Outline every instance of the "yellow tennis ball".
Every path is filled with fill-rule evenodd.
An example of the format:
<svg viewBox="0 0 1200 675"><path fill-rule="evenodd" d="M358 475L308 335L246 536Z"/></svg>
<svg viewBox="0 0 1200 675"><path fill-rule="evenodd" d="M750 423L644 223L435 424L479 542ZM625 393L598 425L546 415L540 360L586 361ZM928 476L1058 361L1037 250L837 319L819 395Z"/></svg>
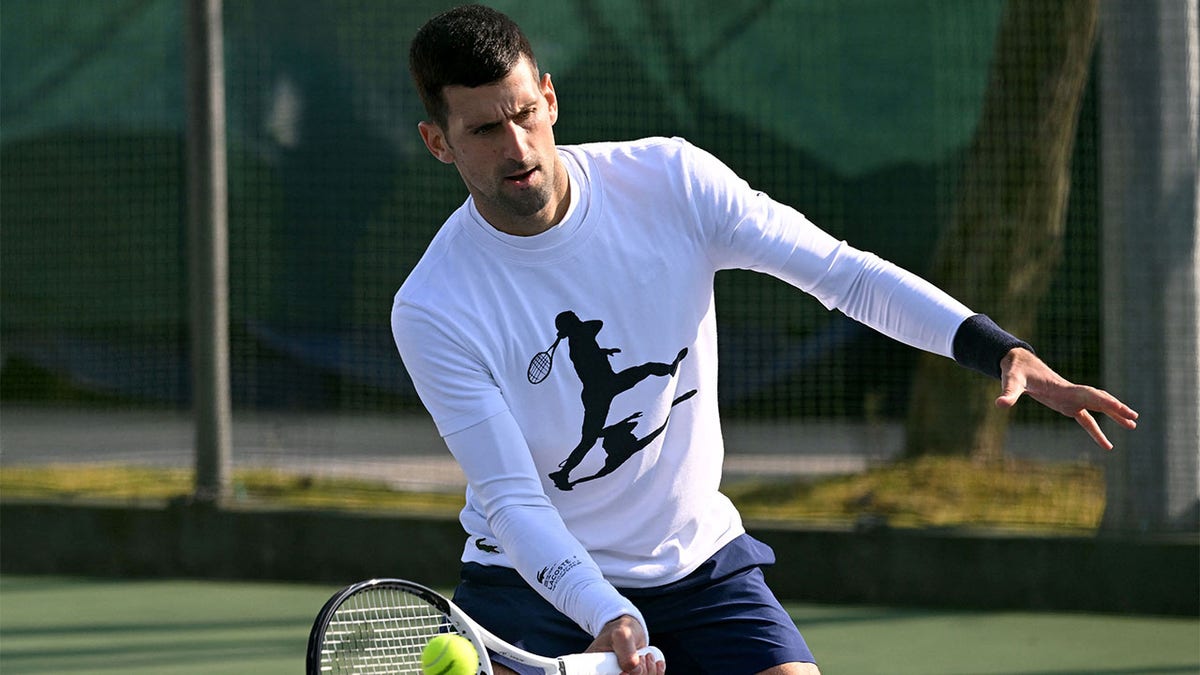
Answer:
<svg viewBox="0 0 1200 675"><path fill-rule="evenodd" d="M474 675L478 672L479 656L473 644L465 637L455 634L441 634L431 639L424 648L422 654L422 674L427 675Z"/></svg>

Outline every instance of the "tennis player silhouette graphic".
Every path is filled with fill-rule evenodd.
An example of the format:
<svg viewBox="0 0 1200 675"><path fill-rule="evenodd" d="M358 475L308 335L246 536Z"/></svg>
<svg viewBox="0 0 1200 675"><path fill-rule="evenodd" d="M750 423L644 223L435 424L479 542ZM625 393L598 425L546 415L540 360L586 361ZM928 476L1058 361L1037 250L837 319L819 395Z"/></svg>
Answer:
<svg viewBox="0 0 1200 675"><path fill-rule="evenodd" d="M614 398L651 376L674 376L680 362L687 354L687 348L681 349L671 363L649 362L619 371L613 371L609 357L620 352L620 348L601 348L596 338L604 323L599 320L582 321L572 310L558 313L555 322L559 340L568 340L570 359L582 385L581 396L584 412L580 440L556 471L548 475L559 490L568 491L577 483L598 478L611 473L660 434L667 422L640 440L632 433L642 412L636 412L615 425L605 426ZM604 467L594 475L574 482L570 481L570 472L580 464L588 453L603 436L605 440L603 446L608 454ZM679 397L672 403L672 407L696 394L695 389Z"/></svg>

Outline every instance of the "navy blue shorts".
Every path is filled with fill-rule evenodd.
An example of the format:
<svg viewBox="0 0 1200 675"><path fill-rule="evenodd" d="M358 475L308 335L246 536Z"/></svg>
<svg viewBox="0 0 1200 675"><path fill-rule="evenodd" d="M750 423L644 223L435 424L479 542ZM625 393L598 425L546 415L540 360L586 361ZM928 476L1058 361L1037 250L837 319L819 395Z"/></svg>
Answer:
<svg viewBox="0 0 1200 675"><path fill-rule="evenodd" d="M646 589L618 589L640 609L648 624L652 643L663 651L671 673L750 675L787 662L816 662L798 629L764 582L762 567L775 563L772 548L745 534L718 551L689 576L672 584ZM466 613L502 639L528 651L549 656L582 652L594 639L545 600L511 568L465 563L453 599Z"/></svg>

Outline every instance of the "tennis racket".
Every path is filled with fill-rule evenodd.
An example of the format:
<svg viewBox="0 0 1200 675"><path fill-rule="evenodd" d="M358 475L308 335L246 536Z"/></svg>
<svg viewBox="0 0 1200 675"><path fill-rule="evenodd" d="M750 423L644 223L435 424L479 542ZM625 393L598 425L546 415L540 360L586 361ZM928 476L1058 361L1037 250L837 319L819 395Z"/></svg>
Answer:
<svg viewBox="0 0 1200 675"><path fill-rule="evenodd" d="M536 354L530 362L527 372L528 381L532 384L538 384L545 380L551 370L553 355L563 336L559 336L548 350Z"/></svg>
<svg viewBox="0 0 1200 675"><path fill-rule="evenodd" d="M494 675L487 655L489 651L521 664L540 669L546 675L620 675L621 671L614 653L575 654L549 658L526 652L496 637L474 621L444 596L422 585L399 579L374 579L353 584L335 593L319 612L309 636L306 674L311 675L334 673L421 675L421 653L430 639L443 633L456 633L470 640L480 657L477 674ZM661 651L649 646L641 652L663 661Z"/></svg>

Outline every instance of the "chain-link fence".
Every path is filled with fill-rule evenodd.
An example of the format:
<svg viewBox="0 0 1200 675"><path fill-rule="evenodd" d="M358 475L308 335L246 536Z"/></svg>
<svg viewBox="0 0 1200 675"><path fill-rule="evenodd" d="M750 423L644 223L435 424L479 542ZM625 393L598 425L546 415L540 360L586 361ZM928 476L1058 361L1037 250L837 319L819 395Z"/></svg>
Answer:
<svg viewBox="0 0 1200 675"><path fill-rule="evenodd" d="M406 456L409 483L457 481L394 349L388 323L392 296L444 218L466 197L458 174L430 158L415 130L423 112L407 75L407 44L420 23L450 3L364 0L227 1L224 16L229 177L230 327L235 460L328 472L342 466L376 476ZM191 450L185 165L184 16L176 0L128 0L86 4L33 0L5 3L0 44L0 168L4 461L81 459L188 464ZM709 150L769 195L795 206L827 231L924 275L955 213L964 166L977 139L1007 2L859 0L838 2L573 0L541 3L494 2L527 29L544 70L552 73L563 113L555 131L561 144L678 134ZM862 470L900 455L917 354L834 313L779 281L747 271L718 276L721 391L733 473L814 475ZM1102 384L1101 140L1096 75L1090 73L1079 96L1060 249L1028 338L1047 361L1072 380ZM1008 446L1013 456L1091 463L1097 454L1074 424L1028 403L1015 411Z"/></svg>

